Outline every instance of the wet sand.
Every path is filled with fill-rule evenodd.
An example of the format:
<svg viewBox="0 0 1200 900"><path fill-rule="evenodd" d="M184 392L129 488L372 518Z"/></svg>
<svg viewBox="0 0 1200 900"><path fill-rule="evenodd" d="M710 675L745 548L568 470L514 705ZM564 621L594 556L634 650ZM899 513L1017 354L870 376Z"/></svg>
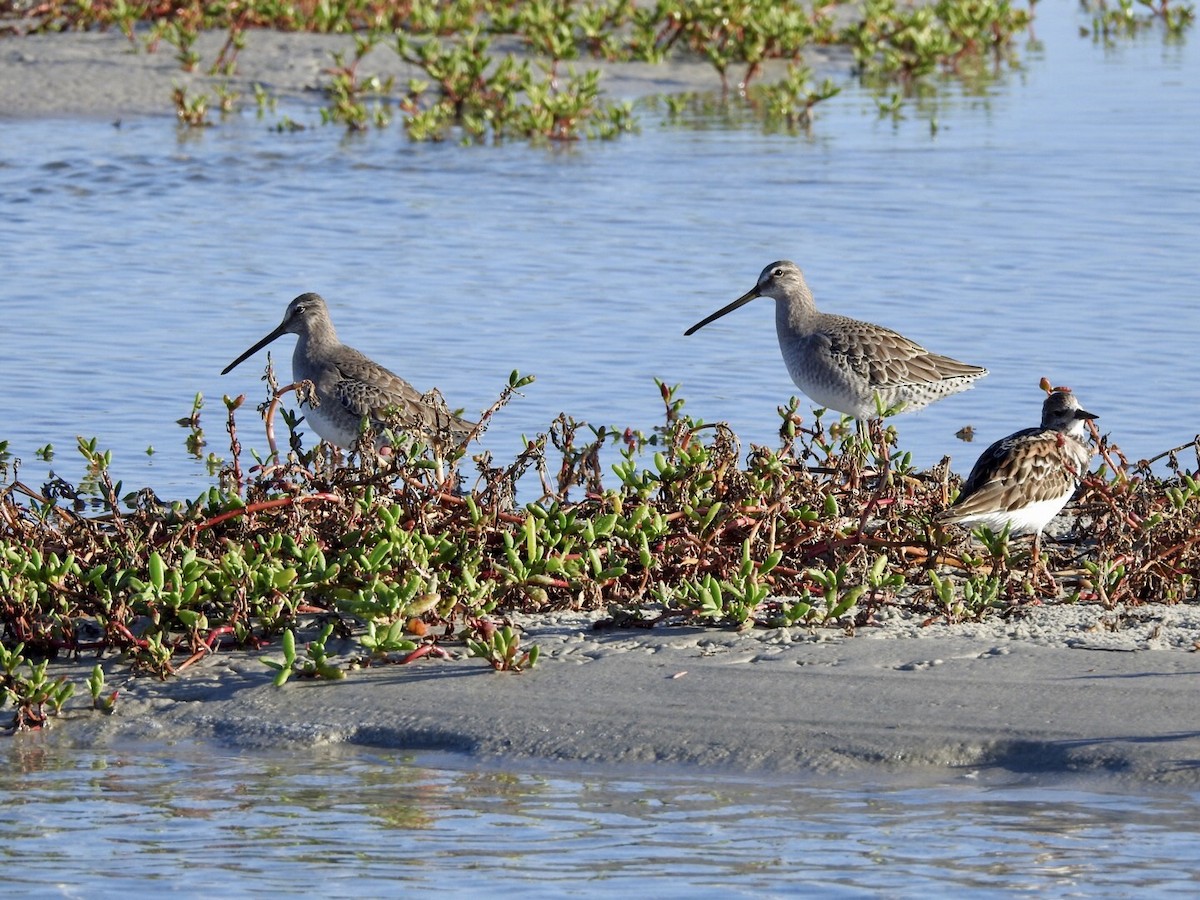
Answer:
<svg viewBox="0 0 1200 900"><path fill-rule="evenodd" d="M330 51L354 52L352 36L285 35L261 30L247 34L247 45L238 58L238 73L232 78L208 76L205 69L215 61L225 38L221 33L205 33L194 46L202 58L198 72L183 72L177 60L175 48L163 42L154 54L143 50L144 37L138 35L136 44L118 32L34 35L0 41L0 117L76 116L118 119L137 116L175 116L172 91L178 84L193 94L207 92L213 98L216 85L226 85L242 94L243 100L253 106L256 82L284 101L310 97L328 77L321 72L331 65ZM380 51L371 57L372 64L396 60L394 53ZM363 75L374 74L379 68L364 64Z"/></svg>
<svg viewBox="0 0 1200 900"><path fill-rule="evenodd" d="M1136 781L1200 786L1200 653L1200 609L1154 605L1107 612L1096 606L1031 607L1022 617L972 625L928 625L902 615L850 638L832 629L726 630L670 627L644 631L593 631L590 616L567 614L527 619L525 641L537 643L544 655L535 669L520 674L492 672L481 659L433 660L358 670L341 682L293 680L280 689L271 684L272 672L250 653L220 653L167 682L116 674L109 677L122 691L116 714L109 718L86 710L87 697L71 701L76 710L55 725L90 745L133 737L167 740L199 738L240 746L310 745L345 742L411 750L436 750L529 760L549 759L611 764L683 764L732 772L947 775L979 771L1103 776Z"/></svg>
<svg viewBox="0 0 1200 900"><path fill-rule="evenodd" d="M153 54L143 50L144 37L135 44L118 32L35 35L0 40L0 118L74 116L118 119L137 116L176 116L172 93L176 85L186 88L191 96L207 92L213 108L218 85L239 93L242 104L254 109L254 87L260 85L279 102L325 103L323 86L329 84L333 51L353 59L353 36L255 31L247 32L246 46L237 57L237 72L230 77L208 75L207 70L215 61L226 38L223 33L203 33L194 45L201 59L197 72L182 72L173 47L163 42ZM712 67L699 60L668 65L575 63L579 71L593 66L603 69L603 90L616 99L687 90L719 90L720 82ZM422 73L402 62L388 46L378 46L364 60L358 70L360 79L395 76L398 85ZM846 70L850 57L840 50L819 50L809 62L822 77L831 68ZM500 52L506 45L497 39L492 48ZM769 75L780 66L771 65L765 73Z"/></svg>

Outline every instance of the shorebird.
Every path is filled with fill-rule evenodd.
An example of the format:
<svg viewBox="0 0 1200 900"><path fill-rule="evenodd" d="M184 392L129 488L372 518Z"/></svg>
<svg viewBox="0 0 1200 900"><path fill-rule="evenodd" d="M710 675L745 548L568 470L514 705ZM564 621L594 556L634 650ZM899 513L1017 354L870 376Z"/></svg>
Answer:
<svg viewBox="0 0 1200 900"><path fill-rule="evenodd" d="M284 334L298 335L293 355L292 368L294 382L312 381L318 403L307 410L306 419L321 438L339 447L351 448L359 437L364 418L376 429L391 426L439 442L462 442L473 428L473 424L430 403L409 383L355 349L340 342L330 317L325 300L316 293L304 293L290 302L280 325L234 360L220 374L226 374L250 356Z"/></svg>
<svg viewBox="0 0 1200 900"><path fill-rule="evenodd" d="M684 335L690 335L711 322L762 296L776 300L776 329L784 361L795 385L817 404L861 420L877 417L877 398L885 409L903 404L903 411L919 410L937 400L970 388L975 380L987 374L987 369L932 353L898 333L879 325L817 310L812 293L796 263L778 260L762 270L755 287L733 302L689 328Z"/></svg>
<svg viewBox="0 0 1200 900"><path fill-rule="evenodd" d="M937 520L944 524L983 525L997 532L1010 525L1011 534L1035 533L1035 558L1042 530L1075 493L1093 453L1084 440L1084 422L1098 417L1082 409L1070 389L1056 388L1044 400L1040 426L1021 430L997 441L987 448L975 463L952 506L938 515Z"/></svg>

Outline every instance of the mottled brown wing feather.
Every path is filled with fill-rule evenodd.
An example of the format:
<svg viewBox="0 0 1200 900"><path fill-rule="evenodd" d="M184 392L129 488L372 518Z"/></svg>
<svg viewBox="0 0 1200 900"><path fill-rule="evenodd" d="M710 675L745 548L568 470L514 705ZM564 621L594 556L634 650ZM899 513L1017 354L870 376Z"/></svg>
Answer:
<svg viewBox="0 0 1200 900"><path fill-rule="evenodd" d="M838 328L828 333L828 349L830 356L838 366L848 368L874 386L883 387L932 382L948 378L979 376L987 370L945 356L931 353L917 343L890 329L838 316Z"/></svg>
<svg viewBox="0 0 1200 900"><path fill-rule="evenodd" d="M954 505L942 514L947 521L988 511L1010 511L1035 502L1056 499L1073 490L1078 484L1085 452L1075 440L1056 431L1031 428L1016 433L991 445L979 458L964 484Z"/></svg>
<svg viewBox="0 0 1200 900"><path fill-rule="evenodd" d="M369 416L374 428L390 424L428 434L447 430L457 439L465 436L474 426L451 413L441 413L425 401L421 394L408 382L354 350L352 354L343 354L336 364L339 377L330 392L346 411L357 417Z"/></svg>

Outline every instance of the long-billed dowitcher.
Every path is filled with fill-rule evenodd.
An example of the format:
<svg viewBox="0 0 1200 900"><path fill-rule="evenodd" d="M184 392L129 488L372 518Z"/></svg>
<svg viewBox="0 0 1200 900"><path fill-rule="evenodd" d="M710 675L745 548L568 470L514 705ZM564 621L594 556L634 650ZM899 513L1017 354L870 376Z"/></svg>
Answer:
<svg viewBox="0 0 1200 900"><path fill-rule="evenodd" d="M291 301L279 326L239 356L221 372L225 375L250 356L284 334L297 334L292 363L293 381L312 381L318 404L307 409L306 419L321 438L343 448L351 448L359 437L364 418L376 429L390 426L442 443L463 441L474 426L456 415L439 409L425 400L412 385L355 349L340 342L330 317L325 300L316 293L305 293Z"/></svg>
<svg viewBox="0 0 1200 900"><path fill-rule="evenodd" d="M969 388L975 380L987 374L986 369L927 351L922 346L883 326L818 311L811 292L798 266L790 261L776 261L764 268L752 290L685 331L686 336L761 296L775 299L777 335L785 364L796 386L817 404L862 420L877 416L877 398L885 409L902 403L904 411L918 410L937 400Z"/></svg>
<svg viewBox="0 0 1200 900"><path fill-rule="evenodd" d="M937 517L939 522L986 526L997 532L1010 525L1012 534L1034 533L1037 543L1047 523L1059 513L1077 489L1093 452L1084 439L1084 422L1097 417L1081 408L1076 396L1067 389L1057 388L1044 399L1040 426L1023 429L997 441L987 448L975 463L954 504Z"/></svg>

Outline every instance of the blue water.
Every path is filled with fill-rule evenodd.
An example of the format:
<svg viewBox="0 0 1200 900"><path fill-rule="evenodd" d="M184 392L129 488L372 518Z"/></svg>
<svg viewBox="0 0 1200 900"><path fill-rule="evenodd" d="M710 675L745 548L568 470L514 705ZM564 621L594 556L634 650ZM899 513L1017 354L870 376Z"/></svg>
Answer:
<svg viewBox="0 0 1200 900"><path fill-rule="evenodd" d="M408 145L397 128L350 138L334 127L277 135L248 113L201 132L179 132L166 120L5 122L0 129L0 303L4 332L0 433L35 486L48 469L78 479L74 435L99 436L127 490L148 483L164 496L195 497L210 481L202 462L187 458L179 425L200 390L208 448L224 455L222 393L262 398L261 356L222 378L220 369L277 324L288 300L308 289L325 294L344 340L471 413L489 405L514 367L539 380L498 418L483 442L502 461L562 411L598 424L650 427L662 413L653 378L681 384L694 415L730 421L745 444L773 442L776 407L794 392L776 349L770 304L754 304L686 339L682 330L748 289L765 263L788 256L802 263L821 307L894 327L934 349L993 370L975 389L898 420L903 445L927 464L950 452L963 470L979 451L952 438L968 422L983 443L1036 420L1039 377L1070 385L1133 459L1186 442L1196 433L1196 273L1200 268L1200 59L1193 40L1168 45L1155 32L1106 50L1079 36L1075 3L1038 4L1037 41L1019 49L1023 67L976 96L949 85L936 98L936 127L912 106L895 122L853 85L821 108L810 136L792 137L700 119L670 124L644 111L640 135L564 148ZM143 889L229 895L276 890L362 896L424 886L455 895L502 885L536 895L653 892L660 897L818 890L827 895L956 895L1021 890L1090 896L1196 894L1197 797L1040 784L981 785L951 773L942 785L755 783L659 771L626 775L562 769L541 773L356 751L236 755L186 746L64 751L34 738L3 742L1 842L10 890L93 896ZM243 442L266 449L251 408L239 418ZM33 452L49 442L57 452L47 466ZM315 109L279 110L312 125ZM290 337L275 352L287 373Z"/></svg>
<svg viewBox="0 0 1200 900"><path fill-rule="evenodd" d="M979 782L961 773L938 787L866 778L849 784L716 775L585 769L558 764L523 769L447 756L414 757L350 747L240 754L214 747L181 744L88 750L60 746L48 735L30 735L0 745L0 790L6 799L0 835L8 891L88 897L169 890L181 896L260 896L269 892L331 896L394 896L420 888L455 897L494 892L524 896L777 896L800 893L850 897L1001 896L1015 891L1086 897L1195 895L1200 881L1200 796L1184 792L1142 795L1078 786Z"/></svg>
<svg viewBox="0 0 1200 900"><path fill-rule="evenodd" d="M33 451L52 442L54 470L73 480L81 474L74 435L99 436L127 489L149 483L166 496L195 496L209 483L203 466L183 453L184 430L175 424L202 391L209 452L226 455L221 394L246 393L252 402L240 418L244 442L266 449L252 406L263 398L263 353L223 378L220 369L277 324L290 298L309 289L326 295L342 338L426 389L437 384L451 404L474 412L489 405L513 368L538 375L527 396L504 411L482 443L504 461L562 411L594 423L649 428L662 417L654 377L681 385L694 415L730 421L745 444L775 442L776 407L795 392L777 352L770 303L754 304L685 339L683 329L748 289L765 263L784 256L800 261L823 308L892 326L934 349L992 369L975 389L898 420L903 444L925 465L950 452L963 470L979 452L952 437L969 422L983 443L1037 420L1040 376L1071 386L1132 458L1148 456L1193 438L1197 316L1193 295L1200 254L1200 134L1188 110L1200 109L1200 58L1192 43L1168 44L1156 32L1107 50L1080 36L1072 4L1040 4L1035 43L1019 48L1022 67L977 96L949 86L936 99L936 128L911 105L901 121L879 116L874 100L848 82L843 94L820 107L811 135L796 137L703 121L664 125L662 112L644 111L639 135L563 148L411 145L397 127L352 138L332 126L276 135L249 112L202 131L178 131L166 121L7 121L0 133L0 205L7 223L0 251L5 339L0 433L35 485L44 471ZM288 375L292 338L280 339L275 355ZM292 117L315 123L316 109L292 109Z"/></svg>

